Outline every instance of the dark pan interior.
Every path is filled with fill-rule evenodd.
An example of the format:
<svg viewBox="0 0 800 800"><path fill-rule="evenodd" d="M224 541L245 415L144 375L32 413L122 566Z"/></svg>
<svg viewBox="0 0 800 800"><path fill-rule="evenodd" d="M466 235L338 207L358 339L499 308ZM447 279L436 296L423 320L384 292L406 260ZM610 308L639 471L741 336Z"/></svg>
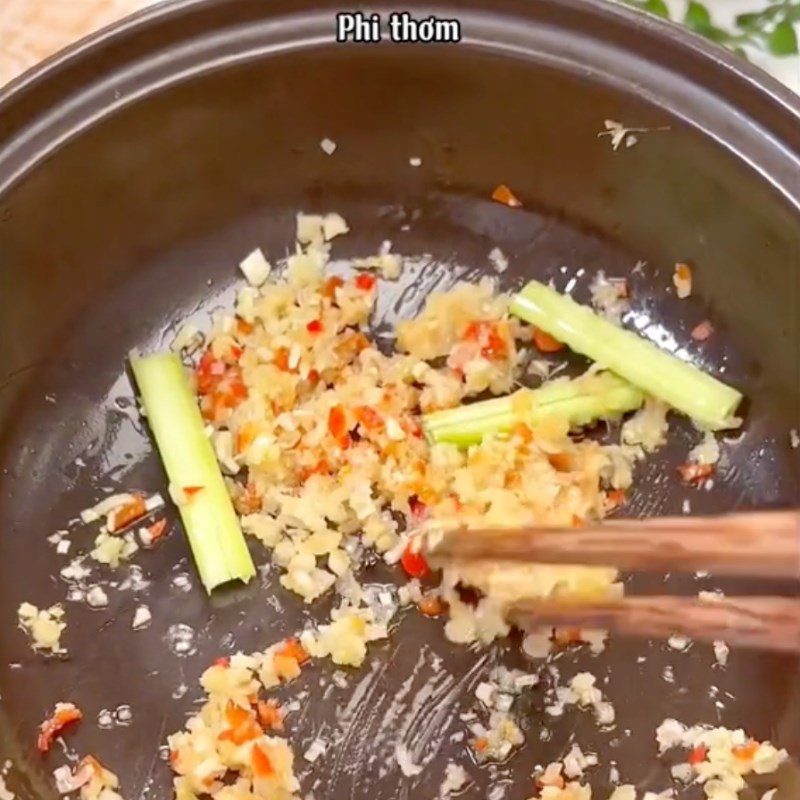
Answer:
<svg viewBox="0 0 800 800"><path fill-rule="evenodd" d="M458 46L332 46L332 5L231 1L181 4L145 15L6 94L0 116L0 753L15 762L9 783L21 799L54 797L48 774L64 759L58 749L44 760L34 750L35 727L57 700L73 699L88 717L67 741L79 753L93 752L120 775L126 798L167 798L169 775L156 750L198 699L197 677L211 660L229 651L259 649L325 612L325 601L304 609L268 571L253 585L207 598L195 580L187 593L174 587L174 575L193 572L181 534L134 559L150 583L145 588L110 590L107 610L67 603L66 661L35 657L14 622L21 600L47 606L65 597L58 570L64 562L44 539L113 487L164 490L164 476L135 410L123 361L129 349L162 346L187 316L203 319L231 298L239 259L257 245L275 259L291 247L295 211L340 211L354 230L333 252L345 256L371 252L387 237L401 253L431 256L384 295L376 326L416 309L430 289L488 272L488 250L499 245L511 258L500 285L511 290L530 278L553 278L560 288L581 267L578 297L596 270L626 276L640 259L647 265L632 279L638 323L663 345L680 349L745 392L748 398L746 433L725 445L725 461L712 491L689 490L675 481L675 469L698 434L676 421L674 442L639 474L630 514L679 513L687 497L695 513L800 504L800 451L790 449L788 431L800 418L800 122L798 104L679 32L591 2L457 4L467 40ZM298 687L309 694L289 725L298 755L320 732L335 745L314 769L298 758L303 791L319 798L435 797L447 760L464 761L463 744L447 743L491 663L522 663L513 642L482 650L458 648L444 641L439 623L408 613L391 643L379 643L345 690L335 686L321 663L305 671ZM618 724L605 733L578 712L544 723L542 691L532 692L524 719L527 743L510 763L472 772L483 786L508 781L511 800L531 795L530 770L562 755L572 737L601 755L594 783L603 788L612 759L626 780L657 791L669 784L655 757L654 728L668 715L689 723L721 721L800 752L798 659L734 651L727 670L716 669L710 648L697 645L683 655L660 643L613 641L603 655L567 651L556 662L563 675L590 668L617 707ZM615 152L599 133L606 118L661 131L638 134L638 145ZM695 295L682 303L667 291L676 260L695 265ZM179 622L197 630L195 656L178 658L165 643L167 628ZM391 757L399 735L427 767L417 779L402 779ZM697 591L717 581L669 578L631 581L640 591ZM100 731L95 714L128 703L135 714L129 727ZM487 200L494 185L510 184L526 206L515 212ZM134 607L142 600L151 606L154 623L142 633L129 630ZM690 341L690 328L709 317L719 333L703 347ZM780 800L798 797L797 780L788 774ZM364 580L383 583L391 577L376 566ZM324 136L339 144L330 158L318 146ZM72 537L83 547L92 541L88 529ZM190 688L180 700L171 696L184 681Z"/></svg>

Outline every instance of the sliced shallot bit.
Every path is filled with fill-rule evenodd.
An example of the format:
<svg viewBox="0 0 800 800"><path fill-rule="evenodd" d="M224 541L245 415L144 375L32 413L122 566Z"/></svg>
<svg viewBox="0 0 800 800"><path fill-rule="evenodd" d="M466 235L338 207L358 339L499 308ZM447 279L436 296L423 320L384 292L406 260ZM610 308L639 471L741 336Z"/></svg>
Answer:
<svg viewBox="0 0 800 800"><path fill-rule="evenodd" d="M518 208L522 207L522 203L504 183L496 187L492 193L491 197L494 201L505 205L512 208Z"/></svg>
<svg viewBox="0 0 800 800"><path fill-rule="evenodd" d="M608 279L608 281L615 289L618 297L622 299L627 299L629 296L629 290L628 283L626 278L619 278L613 277Z"/></svg>
<svg viewBox="0 0 800 800"><path fill-rule="evenodd" d="M444 611L444 606L438 595L432 594L423 597L418 604L418 608L423 615L431 617L436 617Z"/></svg>
<svg viewBox="0 0 800 800"><path fill-rule="evenodd" d="M676 263L673 276L673 283L676 289L677 295L680 299L684 299L690 296L692 292L692 269L688 264L682 263Z"/></svg>
<svg viewBox="0 0 800 800"><path fill-rule="evenodd" d="M582 632L580 628L556 628L554 631L553 641L558 645L564 647L573 644L583 643Z"/></svg>
<svg viewBox="0 0 800 800"><path fill-rule="evenodd" d="M331 276L326 281L323 288L323 297L331 301L335 300L336 290L344 285L344 280L338 276Z"/></svg>
<svg viewBox="0 0 800 800"><path fill-rule="evenodd" d="M143 496L136 493L131 501L110 510L107 517L107 525L109 532L113 533L121 530L142 517L147 513L147 507Z"/></svg>
<svg viewBox="0 0 800 800"><path fill-rule="evenodd" d="M151 545L157 541L165 535L167 528L167 518L161 518L161 519L154 521L151 525L147 526L147 530L150 536L150 540L149 542Z"/></svg>
<svg viewBox="0 0 800 800"><path fill-rule="evenodd" d="M262 727L266 730L282 731L284 727L284 713L276 699L269 699L271 700L257 702L257 714Z"/></svg>
<svg viewBox="0 0 800 800"><path fill-rule="evenodd" d="M547 459L551 466L558 472L569 472L573 470L573 461L572 456L568 453L558 452L548 454Z"/></svg>
<svg viewBox="0 0 800 800"><path fill-rule="evenodd" d="M83 717L82 711L70 702L64 703L58 702L51 716L41 723L37 740L37 748L42 753L46 753L50 748L54 740L68 724L80 721Z"/></svg>
<svg viewBox="0 0 800 800"><path fill-rule="evenodd" d="M563 790L565 783L564 779L561 773L563 768L562 764L558 762L553 762L547 766L544 772L536 778L535 784L538 788L551 787L555 787Z"/></svg>
<svg viewBox="0 0 800 800"><path fill-rule="evenodd" d="M711 476L714 472L714 466L711 464L702 464L689 462L683 464L678 467L678 471L682 480L686 483L697 483Z"/></svg>
<svg viewBox="0 0 800 800"><path fill-rule="evenodd" d="M59 793L63 795L77 791L91 780L95 773L95 767L84 759L80 763L73 774L67 765L60 767L53 773L56 781L56 787Z"/></svg>
<svg viewBox="0 0 800 800"><path fill-rule="evenodd" d="M714 330L710 321L704 320L693 328L690 335L693 340L698 341L705 341L710 337Z"/></svg>

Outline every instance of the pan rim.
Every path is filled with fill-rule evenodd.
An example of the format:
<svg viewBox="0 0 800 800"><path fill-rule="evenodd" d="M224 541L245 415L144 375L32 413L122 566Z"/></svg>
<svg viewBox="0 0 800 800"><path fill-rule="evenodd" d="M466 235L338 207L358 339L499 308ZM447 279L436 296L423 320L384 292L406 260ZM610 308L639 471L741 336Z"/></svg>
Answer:
<svg viewBox="0 0 800 800"><path fill-rule="evenodd" d="M628 26L631 30L662 37L666 41L704 59L710 69L724 71L745 82L750 89L765 96L775 103L777 109L800 120L800 96L764 70L732 52L707 40L681 25L609 0L540 0L538 13L546 16L549 11L570 13ZM129 14L86 35L31 66L0 88L0 119L9 105L62 69L96 55L102 45L110 44L166 20L188 14L235 5L231 0L161 0L152 5ZM461 1L457 7L483 10L500 15L503 10L497 0L490 5L481 1L465 3ZM321 10L324 5L337 6L329 0L301 1L295 4L297 11ZM426 6L431 10L446 8L453 0L441 0L434 6ZM265 15L273 15L274 11L266 11ZM516 13L525 14L519 7Z"/></svg>
<svg viewBox="0 0 800 800"><path fill-rule="evenodd" d="M608 0L540 0L535 5L518 0L443 0L431 6L423 0L410 0L411 11L459 16L475 30L464 36L465 46L474 51L493 52L509 59L530 59L557 69L588 71L591 79L618 84L621 91L636 94L692 125L779 192L794 214L800 215L800 188L795 179L800 163L800 97L759 68L678 25ZM341 8L340 0L277 0L266 9L259 0L165 0L99 30L28 70L0 91L0 198L63 146L100 121L156 91L214 69L291 50L298 54L336 44L328 16ZM391 9L383 5L374 7L380 14Z"/></svg>

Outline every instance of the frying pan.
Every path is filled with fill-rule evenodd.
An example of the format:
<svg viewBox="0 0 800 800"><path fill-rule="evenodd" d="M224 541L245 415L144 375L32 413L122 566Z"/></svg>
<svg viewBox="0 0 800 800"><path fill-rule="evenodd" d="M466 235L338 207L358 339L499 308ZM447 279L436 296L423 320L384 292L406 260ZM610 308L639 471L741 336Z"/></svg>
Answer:
<svg viewBox="0 0 800 800"><path fill-rule="evenodd" d="M427 255L384 293L375 320L379 332L417 308L431 289L488 273L487 252L499 245L511 260L500 286L512 290L530 278L578 281L574 291L581 299L594 272L631 276L636 328L738 386L748 397L746 432L724 444L724 461L712 491L688 490L673 477L697 433L678 420L668 449L639 470L629 514L679 513L688 498L694 513L799 504L800 464L787 433L800 419L800 102L760 72L673 26L594 0L470 0L409 8L462 21L460 45L333 44L335 3L318 0L204 0L157 6L79 44L7 88L0 99L0 725L2 753L14 762L7 781L21 799L54 797L49 772L73 752L94 754L120 774L126 798L168 798L169 775L157 748L195 706L198 675L212 659L237 649L257 650L327 612L325 600L306 608L285 593L268 567L253 584L206 597L195 578L180 531L155 550L136 555L141 580L124 582L132 567L105 576L110 606L99 611L67 602L66 660L46 660L31 653L14 617L21 600L45 606L64 598L63 563L45 538L113 488L164 489L165 477L137 414L124 364L129 349L166 346L182 319L201 319L231 301L238 260L256 245L277 259L291 246L295 211L339 210L354 230L335 250L342 257L371 252L387 237L401 253ZM434 797L448 759L466 760L464 745L449 740L475 702L473 688L492 664L525 665L515 641L472 650L447 643L437 622L407 613L390 643L379 643L342 690L324 664L309 668L291 689L301 706L289 721L304 793L321 799ZM563 678L585 668L594 672L617 709L617 726L601 732L581 713L545 719L542 688L531 692L522 713L526 744L509 763L469 769L478 782L468 796L483 797L488 786L504 785L509 798L529 797L531 768L562 756L572 738L601 755L593 780L602 799L612 761L626 780L655 791L669 786L666 767L656 761L653 730L664 717L740 726L800 753L800 700L797 659L736 651L724 671L702 645L678 654L662 643L619 640L599 656L568 650L555 662ZM81 706L87 717L61 750L41 759L33 746L36 726L59 699ZM663 577L653 583L629 578L636 591L696 591L716 584L712 579ZM695 294L683 302L669 292L672 265L679 260L695 265ZM607 119L650 130L615 152L600 132ZM426 769L414 780L402 778L391 755L399 738ZM132 723L104 731L94 722L98 711L130 705ZM510 184L525 208L512 211L487 199L497 183ZM177 623L192 628L191 655L177 655L168 638ZM318 734L330 743L328 753L313 766L298 756ZM132 610L144 602L154 613L149 629L131 632ZM689 330L708 317L717 333L703 346L690 341ZM376 564L362 580L379 583L393 578ZM790 773L778 800L799 795ZM89 546L93 533L80 530L73 548ZM331 157L319 148L325 136L339 145Z"/></svg>

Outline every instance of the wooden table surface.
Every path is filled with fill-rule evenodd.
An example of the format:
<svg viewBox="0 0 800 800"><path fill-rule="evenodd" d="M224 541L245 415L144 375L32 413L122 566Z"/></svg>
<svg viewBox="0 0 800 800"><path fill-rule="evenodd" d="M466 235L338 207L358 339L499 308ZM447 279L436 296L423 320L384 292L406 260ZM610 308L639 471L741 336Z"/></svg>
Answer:
<svg viewBox="0 0 800 800"><path fill-rule="evenodd" d="M91 32L132 12L153 4L156 0L0 0L0 86L41 60Z"/></svg>

